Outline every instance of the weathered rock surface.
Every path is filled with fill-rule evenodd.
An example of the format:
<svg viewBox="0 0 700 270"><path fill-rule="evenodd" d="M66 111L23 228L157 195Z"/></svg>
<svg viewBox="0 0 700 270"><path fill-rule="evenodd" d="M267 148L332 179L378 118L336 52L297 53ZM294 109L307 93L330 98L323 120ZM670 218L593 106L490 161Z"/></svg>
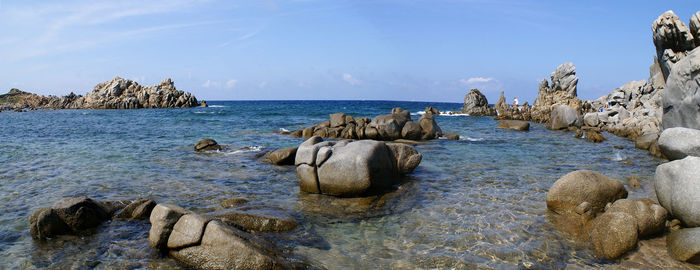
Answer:
<svg viewBox="0 0 700 270"><path fill-rule="evenodd" d="M638 236L640 237L651 236L661 232L664 230L666 221L668 214L667 210L650 200L651 199L622 199L615 201L612 205L605 213L618 212L623 212L628 214L635 219L635 225L638 230Z"/></svg>
<svg viewBox="0 0 700 270"><path fill-rule="evenodd" d="M653 38L654 44L656 48L657 58L660 62L664 74L664 78L667 78L675 63L684 57L686 52L695 48L694 40L693 36L687 26L677 17L673 11L669 10L658 17L652 24Z"/></svg>
<svg viewBox="0 0 700 270"><path fill-rule="evenodd" d="M294 165L294 161L298 147L289 147L285 148L279 149L266 153L262 160L262 161L277 165Z"/></svg>
<svg viewBox="0 0 700 270"><path fill-rule="evenodd" d="M584 137L589 141L591 142L598 143L603 141L606 139L599 131L591 130L586 130L585 133Z"/></svg>
<svg viewBox="0 0 700 270"><path fill-rule="evenodd" d="M154 201L146 198L140 198L135 201L131 203L124 207L124 208L120 213L115 216L115 219L131 220L140 219L147 219L150 217L152 209L158 204Z"/></svg>
<svg viewBox="0 0 700 270"><path fill-rule="evenodd" d="M672 231L667 237L667 248L669 253L673 257L678 260L695 264L700 264L700 226L695 228L691 228L676 230Z"/></svg>
<svg viewBox="0 0 700 270"><path fill-rule="evenodd" d="M220 145L214 140L209 138L205 138L197 142L194 146L194 150L198 152L207 151L214 151L223 149L224 148Z"/></svg>
<svg viewBox="0 0 700 270"><path fill-rule="evenodd" d="M568 214L575 213L575 209L584 202L589 203L592 212L597 213L602 212L606 204L622 198L626 198L628 193L624 187L619 181L607 177L599 173L588 170L578 170L567 174L555 182L547 193L546 198L547 208L559 214Z"/></svg>
<svg viewBox="0 0 700 270"><path fill-rule="evenodd" d="M671 160L681 159L687 156L700 156L700 130L678 127L677 127L664 130L658 140L659 146L663 154Z"/></svg>
<svg viewBox="0 0 700 270"><path fill-rule="evenodd" d="M438 114L433 114L432 110L426 109L426 113L422 115L419 119L418 123L421 127L422 133L421 139L426 140L436 139L442 136L442 131L433 117Z"/></svg>
<svg viewBox="0 0 700 270"><path fill-rule="evenodd" d="M581 127L581 118L577 111L573 108L566 105L557 105L551 110L551 114L548 127L554 130L558 130L565 129L569 127Z"/></svg>
<svg viewBox="0 0 700 270"><path fill-rule="evenodd" d="M656 194L660 204L673 216L682 221L685 226L690 227L696 227L700 226L700 198L700 170L700 157L687 156L686 158L665 163L658 166L655 173L655 186Z"/></svg>
<svg viewBox="0 0 700 270"><path fill-rule="evenodd" d="M266 207L243 207L235 209L229 209L215 212L211 214L225 223L250 232L279 232L292 230L299 225L295 218L283 210L281 209Z"/></svg>
<svg viewBox="0 0 700 270"><path fill-rule="evenodd" d="M498 120L499 124L498 124L497 128L508 129L510 129L522 131L528 131L530 127L530 123L526 121L518 120Z"/></svg>
<svg viewBox="0 0 700 270"><path fill-rule="evenodd" d="M464 100L464 105L461 112L471 115L469 116L491 116L495 114L495 109L491 108L486 97L477 89L471 89L469 93L465 95Z"/></svg>
<svg viewBox="0 0 700 270"><path fill-rule="evenodd" d="M668 77L665 91L663 95L663 125L664 129L676 127L683 127L695 129L700 129L700 112L697 105L700 104L700 75L700 49L694 49L684 58L675 64Z"/></svg>
<svg viewBox="0 0 700 270"><path fill-rule="evenodd" d="M590 234L593 245L598 254L609 259L616 259L628 251L632 250L636 245L638 238L638 230L636 224L635 218L631 215L624 212L607 212L594 220L593 228Z"/></svg>
<svg viewBox="0 0 700 270"><path fill-rule="evenodd" d="M152 210L150 218L151 228L149 232L149 243L151 247L161 249L165 248L174 226L182 216L191 212L175 205L167 204L157 204Z"/></svg>
<svg viewBox="0 0 700 270"><path fill-rule="evenodd" d="M582 114L586 112L584 104L577 96L577 84L578 80L575 67L573 63L567 62L557 67L555 72L550 75L550 81L543 79L539 86L538 96L533 104L531 115L532 121L543 123L549 123L555 105L565 105L570 107L578 114Z"/></svg>
<svg viewBox="0 0 700 270"><path fill-rule="evenodd" d="M5 108L48 109L127 109L150 108L182 108L199 106L197 100L193 95L176 89L171 79L165 79L160 84L152 86L142 86L133 81L116 77L113 80L101 83L95 86L93 90L84 96L76 95L72 93L63 97L50 96L46 97L21 91L13 88L7 95L0 95L0 107Z"/></svg>
<svg viewBox="0 0 700 270"><path fill-rule="evenodd" d="M323 142L320 137L313 137L300 145L296 156L295 163L301 191L312 193L320 193L338 196L355 196L384 189L396 183L402 174L410 173L420 162L423 156L410 145L395 143L387 144L379 141L365 140L351 142L345 141L333 142L329 141Z"/></svg>
<svg viewBox="0 0 700 270"><path fill-rule="evenodd" d="M32 213L29 218L30 224L30 233L34 239L43 239L64 234L72 234L95 227L107 220L111 218L111 213L100 203L87 197L68 197L62 199L54 204L51 208L42 208Z"/></svg>

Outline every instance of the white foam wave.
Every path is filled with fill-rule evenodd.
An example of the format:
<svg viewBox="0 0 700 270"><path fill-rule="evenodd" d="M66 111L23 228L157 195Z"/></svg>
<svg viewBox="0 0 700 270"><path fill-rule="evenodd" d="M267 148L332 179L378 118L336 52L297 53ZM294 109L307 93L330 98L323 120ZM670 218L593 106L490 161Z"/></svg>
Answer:
<svg viewBox="0 0 700 270"><path fill-rule="evenodd" d="M622 155L620 151L617 151L615 156L613 160L616 161L621 161L625 159Z"/></svg>
<svg viewBox="0 0 700 270"><path fill-rule="evenodd" d="M473 142L478 141L482 141L485 139L483 138L473 138L466 136L460 136L460 140L472 141Z"/></svg>
<svg viewBox="0 0 700 270"><path fill-rule="evenodd" d="M205 114L208 112L198 111L193 112L196 114Z"/></svg>
<svg viewBox="0 0 700 270"><path fill-rule="evenodd" d="M210 105L207 107L214 108L218 108L227 107L229 106L217 105Z"/></svg>
<svg viewBox="0 0 700 270"><path fill-rule="evenodd" d="M264 146L244 146L246 147L239 148L230 152L226 153L226 155L231 155L244 153L255 152L259 152L265 148Z"/></svg>
<svg viewBox="0 0 700 270"><path fill-rule="evenodd" d="M458 112L460 111L446 111L438 113L441 116L469 116L469 114ZM424 111L420 111L416 113L412 113L410 114L415 116L418 115L423 115L427 112Z"/></svg>
<svg viewBox="0 0 700 270"><path fill-rule="evenodd" d="M279 131L282 132L289 132L291 131L284 128L279 128Z"/></svg>

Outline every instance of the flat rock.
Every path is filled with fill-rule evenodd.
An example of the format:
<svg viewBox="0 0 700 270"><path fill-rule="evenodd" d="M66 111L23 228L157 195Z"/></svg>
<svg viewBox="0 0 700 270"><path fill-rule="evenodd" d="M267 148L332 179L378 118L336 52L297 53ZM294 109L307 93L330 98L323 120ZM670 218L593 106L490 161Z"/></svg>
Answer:
<svg viewBox="0 0 700 270"><path fill-rule="evenodd" d="M279 149L266 153L262 160L269 163L277 165L294 165L296 155L298 147L289 147L285 148Z"/></svg>
<svg viewBox="0 0 700 270"><path fill-rule="evenodd" d="M523 131L528 131L530 127L530 123L528 121L514 120L498 120L499 124L498 124L497 128L508 129Z"/></svg>
<svg viewBox="0 0 700 270"><path fill-rule="evenodd" d="M222 149L222 147L214 140L209 138L205 138L196 143L194 147L194 150L199 152L204 151L213 151Z"/></svg>
<svg viewBox="0 0 700 270"><path fill-rule="evenodd" d="M243 207L243 208L223 210L210 214L220 219L225 223L248 231L261 232L279 232L292 230L299 225L295 218L283 210L281 209L266 207Z"/></svg>

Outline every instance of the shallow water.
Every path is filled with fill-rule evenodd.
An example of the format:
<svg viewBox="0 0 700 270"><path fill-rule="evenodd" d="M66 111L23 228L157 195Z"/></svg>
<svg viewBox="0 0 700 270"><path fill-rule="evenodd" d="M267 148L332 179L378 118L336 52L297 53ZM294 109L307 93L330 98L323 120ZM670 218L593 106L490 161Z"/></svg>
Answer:
<svg viewBox="0 0 700 270"><path fill-rule="evenodd" d="M212 102L208 108L141 110L75 110L16 112L0 112L0 254L0 268L158 268L179 267L172 259L163 258L148 247L147 234L150 227L147 221L128 222L112 221L102 225L92 235L59 237L49 242L34 241L29 234L28 215L37 208L49 206L63 197L84 195L100 200L117 200L149 197L159 202L175 204L202 213L220 209L221 199L245 196L251 203L283 208L298 219L302 226L290 233L267 235L292 255L306 258L313 263L330 269L423 268L562 268L569 264L592 266L614 265L619 262L598 259L589 245L555 229L546 210L545 193L555 180L574 169L591 169L617 179L634 176L641 178L642 190L629 189L631 198L654 197L652 181L655 167L663 161L633 147L633 143L606 133L606 142L595 144L573 138L573 134L546 130L543 125L533 124L529 132L496 129L497 123L488 117L438 116L437 121L445 133L459 133L463 139L458 141L438 139L416 147L423 155L423 162L395 191L381 198L337 201L327 197L300 193L294 168L273 166L254 160L254 155L267 149L299 145L303 140L277 134L280 128L292 130L326 120L329 113L342 112L355 116L374 116L391 112L393 106L411 110L415 121L426 106L433 106L442 111L458 111L462 104L370 101L258 101ZM193 152L192 145L207 136L231 147L226 151L204 154Z"/></svg>

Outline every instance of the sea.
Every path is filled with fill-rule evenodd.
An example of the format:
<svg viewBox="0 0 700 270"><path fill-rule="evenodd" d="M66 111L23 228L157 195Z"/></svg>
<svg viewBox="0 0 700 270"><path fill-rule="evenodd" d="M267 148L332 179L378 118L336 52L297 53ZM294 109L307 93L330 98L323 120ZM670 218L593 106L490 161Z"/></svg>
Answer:
<svg viewBox="0 0 700 270"><path fill-rule="evenodd" d="M208 101L209 107L178 109L96 110L40 110L24 112L0 112L0 269L58 268L63 269L175 269L183 267L172 259L151 249L148 244L149 220L125 221L107 221L90 233L77 236L61 236L45 241L33 240L29 233L28 215L37 209L50 206L63 197L86 196L99 200L132 200L142 197L173 204L204 214L222 209L221 201L232 198L245 198L252 205L280 208L292 215L301 224L291 232L263 234L288 255L326 269L547 269L571 266L594 267L616 266L620 261L597 258L591 244L558 229L545 205L546 192L557 179L570 172L581 169L593 170L620 181L628 188L630 198L655 198L653 180L655 168L664 161L636 148L633 142L604 132L607 141L592 143L574 137L573 133L547 130L542 124L533 123L527 132L499 129L492 118L446 113L460 111L462 103L386 101ZM461 140L435 139L415 147L424 156L419 166L384 196L354 199L342 199L300 192L295 167L264 164L255 156L272 149L299 145L304 140L280 134L327 120L332 113L342 112L355 117L372 117L388 113L397 106L410 111L415 122L429 105L443 112L435 118L443 132L460 134ZM205 153L193 152L193 145L205 137L228 146L227 150ZM642 189L633 189L623 180L631 175L640 178Z"/></svg>

